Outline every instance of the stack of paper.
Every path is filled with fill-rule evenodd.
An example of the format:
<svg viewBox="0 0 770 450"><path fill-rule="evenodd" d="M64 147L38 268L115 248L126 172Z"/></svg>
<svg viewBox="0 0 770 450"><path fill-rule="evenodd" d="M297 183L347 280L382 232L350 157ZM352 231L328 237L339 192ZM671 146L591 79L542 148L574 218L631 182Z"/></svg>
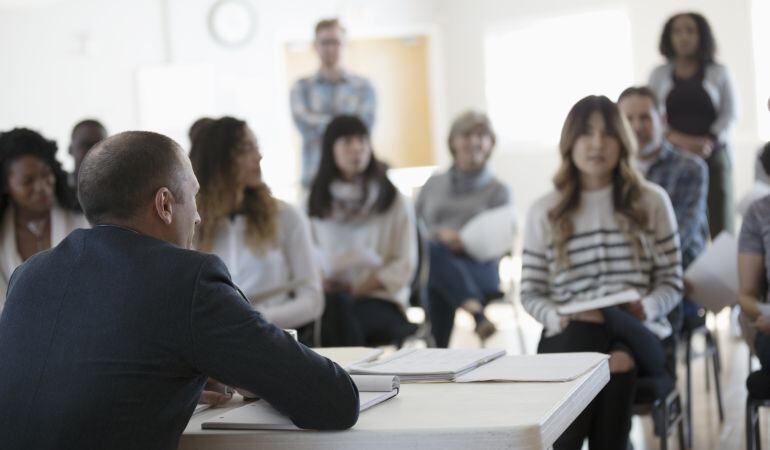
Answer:
<svg viewBox="0 0 770 450"><path fill-rule="evenodd" d="M201 429L234 429L257 430L271 429L288 430L299 430L288 417L279 412L264 400L259 400L240 407L227 411L201 424ZM352 378L359 390L360 411L362 412L397 395L400 389L400 383L398 377L390 376L353 376Z"/></svg>
<svg viewBox="0 0 770 450"><path fill-rule="evenodd" d="M721 232L707 249L690 265L685 273L685 277L692 287L692 291L688 296L697 304L716 313L725 307L733 304L737 301L739 292L738 282L737 259L738 250L735 238L727 232Z"/></svg>
<svg viewBox="0 0 770 450"><path fill-rule="evenodd" d="M457 378L455 382L480 382L491 381L514 382L562 382L574 380L591 370L610 357L600 353L555 353L551 354L504 356Z"/></svg>
<svg viewBox="0 0 770 450"><path fill-rule="evenodd" d="M429 381L452 381L464 374L506 354L504 349L430 349L402 349L391 356L379 361L356 364L350 367L350 373L355 374L378 375L396 375L404 382Z"/></svg>

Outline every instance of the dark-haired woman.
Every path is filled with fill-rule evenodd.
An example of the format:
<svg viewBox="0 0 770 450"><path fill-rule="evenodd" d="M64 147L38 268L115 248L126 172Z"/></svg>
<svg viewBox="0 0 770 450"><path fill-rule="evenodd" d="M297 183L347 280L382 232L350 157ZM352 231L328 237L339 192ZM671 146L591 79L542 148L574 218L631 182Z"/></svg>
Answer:
<svg viewBox="0 0 770 450"><path fill-rule="evenodd" d="M323 308L323 296L320 273L314 257L308 222L304 214L294 207L273 197L270 190L262 179L261 164L262 156L255 136L245 122L230 116L210 121L194 135L190 156L193 168L200 185L197 201L202 221L197 234L197 249L218 255L226 264L234 281L256 309L269 321L283 328L301 328L320 318ZM310 341L309 336L303 336L305 341Z"/></svg>
<svg viewBox="0 0 770 450"><path fill-rule="evenodd" d="M56 157L57 145L30 129L17 128L0 135L0 219L1 242L0 249L0 312L5 301L6 291L10 277L15 269L35 253L52 248L76 228L88 227L88 223L71 202L73 197L69 191L66 175Z"/></svg>
<svg viewBox="0 0 770 450"><path fill-rule="evenodd" d="M666 22L660 39L659 50L668 62L656 68L650 76L649 85L664 105L669 128L667 135L668 140L677 147L701 157L707 162L709 169L708 212L710 233L713 239L722 230L733 232L733 209L731 164L732 156L728 140L730 130L737 118L737 98L730 75L725 66L715 62L716 43L710 26L702 15L690 12L675 15Z"/></svg>
<svg viewBox="0 0 770 450"><path fill-rule="evenodd" d="M541 353L593 351L610 354L610 381L598 396L555 443L554 449L580 449L586 436L591 449L626 449L637 370L654 376L664 375L665 354L661 342L673 332L666 317L681 299L682 281L680 248L675 216L666 192L643 179L631 164L636 145L632 132L614 103L606 97L589 96L574 105L564 124L559 147L562 161L553 181L555 190L537 201L530 209L525 232L521 292L522 306L545 327L537 349ZM559 306L574 305L631 289L636 290L639 299L623 306L589 310L571 315L559 315Z"/></svg>
<svg viewBox="0 0 770 450"><path fill-rule="evenodd" d="M387 176L385 166L375 158L371 148L368 129L361 119L353 116L341 116L332 120L326 129L323 139L320 165L309 195L308 208L313 236L321 259L325 279L326 305L322 326L323 346L374 345L402 340L414 332L416 327L406 320L405 313L410 292L410 283L415 274L417 257L416 228L412 207L398 192Z"/></svg>

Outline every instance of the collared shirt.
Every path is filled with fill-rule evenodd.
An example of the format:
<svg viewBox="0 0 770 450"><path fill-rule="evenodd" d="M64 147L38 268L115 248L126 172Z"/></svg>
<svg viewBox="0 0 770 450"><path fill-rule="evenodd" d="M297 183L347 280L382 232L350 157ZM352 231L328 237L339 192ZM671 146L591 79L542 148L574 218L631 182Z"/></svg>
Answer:
<svg viewBox="0 0 770 450"><path fill-rule="evenodd" d="M309 77L298 80L291 89L290 104L294 121L303 139L302 182L303 186L309 186L320 162L321 150L321 142L327 125L336 115L351 114L359 116L371 131L374 124L376 104L375 92L371 83L363 77L344 72L342 78L336 82L330 82L317 73Z"/></svg>
<svg viewBox="0 0 770 450"><path fill-rule="evenodd" d="M706 215L706 200L708 188L708 170L706 164L700 159L694 156L686 154L672 146L669 142L663 141L658 158L649 167L645 174L648 180L663 187L669 196L678 222L682 253L682 261L685 268L702 252L705 247L708 234L708 225Z"/></svg>

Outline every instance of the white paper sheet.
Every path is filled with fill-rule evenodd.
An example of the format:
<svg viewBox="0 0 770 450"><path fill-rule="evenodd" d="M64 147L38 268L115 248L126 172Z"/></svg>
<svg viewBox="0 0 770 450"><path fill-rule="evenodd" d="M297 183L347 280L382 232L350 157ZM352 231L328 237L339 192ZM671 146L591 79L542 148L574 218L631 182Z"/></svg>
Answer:
<svg viewBox="0 0 770 450"><path fill-rule="evenodd" d="M727 232L721 232L707 249L690 265L685 273L685 277L693 288L688 297L701 306L709 310L716 312L736 302L739 294L737 263L738 248L736 239Z"/></svg>
<svg viewBox="0 0 770 450"><path fill-rule="evenodd" d="M568 315L617 305L639 300L641 299L640 293L633 289L629 289L621 292L591 300L572 303L556 308L559 315Z"/></svg>
<svg viewBox="0 0 770 450"><path fill-rule="evenodd" d="M452 381L458 376L504 355L506 350L500 349L402 349L391 356L380 361L369 363L357 364L351 367L350 374L387 374L398 375L402 382L415 381Z"/></svg>
<svg viewBox="0 0 770 450"><path fill-rule="evenodd" d="M489 381L512 382L561 382L574 380L608 359L608 355L597 353L556 353L551 354L504 356L467 373L457 378L455 382L484 382Z"/></svg>
<svg viewBox="0 0 770 450"><path fill-rule="evenodd" d="M463 228L458 232L466 252L475 259L479 261L488 261L498 259L511 250L513 243L516 228L515 217L515 211L511 205L504 206L492 209L479 214L465 224Z"/></svg>

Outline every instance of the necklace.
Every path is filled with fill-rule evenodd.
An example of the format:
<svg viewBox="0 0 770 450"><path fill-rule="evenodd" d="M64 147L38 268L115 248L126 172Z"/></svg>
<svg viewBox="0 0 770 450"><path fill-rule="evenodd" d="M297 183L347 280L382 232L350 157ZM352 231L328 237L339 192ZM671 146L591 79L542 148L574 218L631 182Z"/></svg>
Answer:
<svg viewBox="0 0 770 450"><path fill-rule="evenodd" d="M35 238L37 251L42 251L44 246L45 231L50 221L50 218L45 218L43 219L26 222L25 225L26 230L30 232Z"/></svg>

